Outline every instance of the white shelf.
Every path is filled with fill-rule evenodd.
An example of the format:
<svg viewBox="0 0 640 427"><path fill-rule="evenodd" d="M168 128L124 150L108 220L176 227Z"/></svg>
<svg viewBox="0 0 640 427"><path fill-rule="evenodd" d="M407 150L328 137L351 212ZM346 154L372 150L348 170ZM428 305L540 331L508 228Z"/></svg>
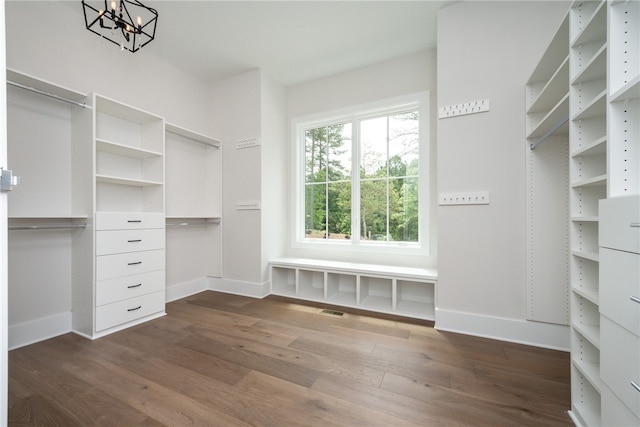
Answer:
<svg viewBox="0 0 640 427"><path fill-rule="evenodd" d="M583 120L596 117L605 116L606 114L606 103L607 93L605 89L592 99L582 110L575 113L571 120L576 121Z"/></svg>
<svg viewBox="0 0 640 427"><path fill-rule="evenodd" d="M584 66L572 80L570 85L576 85L585 82L598 80L602 80L606 78L606 72L607 46L604 45L598 49L594 55Z"/></svg>
<svg viewBox="0 0 640 427"><path fill-rule="evenodd" d="M572 291L586 299L596 305L599 305L599 293L598 289L588 288L584 288L572 286Z"/></svg>
<svg viewBox="0 0 640 427"><path fill-rule="evenodd" d="M133 179L114 176L106 175L101 175L96 174L96 181L99 182L111 184L124 185L137 187L158 186L164 185L162 181L154 181L137 179Z"/></svg>
<svg viewBox="0 0 640 427"><path fill-rule="evenodd" d="M220 148L221 142L216 139L200 133L196 132L168 123L166 123L165 126L166 132L181 136L188 140L195 142L201 143L215 148Z"/></svg>
<svg viewBox="0 0 640 427"><path fill-rule="evenodd" d="M100 151L123 156L142 159L156 157L160 157L164 154L160 152L134 147L100 139L96 139L96 149Z"/></svg>
<svg viewBox="0 0 640 427"><path fill-rule="evenodd" d="M606 31L607 27L607 16L606 12L607 10L606 1L590 2L582 1L574 2L579 5L590 4L595 8L590 16L583 16L588 15L589 11L588 11L581 16L583 23L575 26L578 30L571 43L571 47L592 43L596 43L605 40L607 35Z"/></svg>
<svg viewBox="0 0 640 427"><path fill-rule="evenodd" d="M567 56L558 69L547 82L543 82L529 85L529 89L534 99L527 111L528 114L549 110L559 103L559 102L568 91L569 87L568 83L569 75L569 58ZM544 84L538 93L537 87ZM534 94L537 92L537 96Z"/></svg>
<svg viewBox="0 0 640 427"><path fill-rule="evenodd" d="M57 97L78 103L85 103L87 96L88 95L47 81L7 67L6 74L6 78L8 82L12 82L31 89L53 95Z"/></svg>
<svg viewBox="0 0 640 427"><path fill-rule="evenodd" d="M565 123L568 117L569 111L569 96L567 93L551 110L547 112L545 116L536 124L527 136L527 139L531 140L545 135L550 130ZM557 134L563 133L567 132L568 127L562 128L558 127Z"/></svg>
<svg viewBox="0 0 640 427"><path fill-rule="evenodd" d="M598 393L600 393L600 365L595 362L591 362L583 360L578 360L574 359L572 361L574 365L583 375L585 377Z"/></svg>
<svg viewBox="0 0 640 427"><path fill-rule="evenodd" d="M586 146L576 150L570 154L572 158L584 156L602 155L606 155L606 145L607 137L605 136L595 140L590 144Z"/></svg>
<svg viewBox="0 0 640 427"><path fill-rule="evenodd" d="M606 186L607 176L608 175L605 174L597 176L591 178L578 181L570 183L572 188L586 187L597 186Z"/></svg>
<svg viewBox="0 0 640 427"><path fill-rule="evenodd" d="M640 76L636 76L630 81L618 90L610 95L610 102L622 102L631 99L635 99L640 98Z"/></svg>
<svg viewBox="0 0 640 427"><path fill-rule="evenodd" d="M586 251L572 250L571 252L574 256L593 261L599 261L599 255L597 251Z"/></svg>
<svg viewBox="0 0 640 427"><path fill-rule="evenodd" d="M600 345L600 341L599 336L600 330L599 326L571 323L574 330L582 335L588 341L595 347L599 349Z"/></svg>

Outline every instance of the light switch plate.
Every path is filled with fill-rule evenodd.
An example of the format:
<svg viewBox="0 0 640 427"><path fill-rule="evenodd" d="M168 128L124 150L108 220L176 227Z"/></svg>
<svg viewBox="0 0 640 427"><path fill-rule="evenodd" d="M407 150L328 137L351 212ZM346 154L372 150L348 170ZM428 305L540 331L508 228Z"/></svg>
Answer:
<svg viewBox="0 0 640 427"><path fill-rule="evenodd" d="M490 203L490 196L488 191L482 191L478 192L470 192L448 193L441 193L439 196L439 205L482 205Z"/></svg>

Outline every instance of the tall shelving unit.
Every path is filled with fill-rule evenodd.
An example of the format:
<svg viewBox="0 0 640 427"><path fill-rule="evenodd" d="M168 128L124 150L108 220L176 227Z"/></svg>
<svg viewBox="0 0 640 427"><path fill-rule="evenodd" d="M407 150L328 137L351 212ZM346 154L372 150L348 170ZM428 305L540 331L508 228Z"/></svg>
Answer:
<svg viewBox="0 0 640 427"><path fill-rule="evenodd" d="M599 295L600 291L598 238L599 230L599 201L607 196L607 49L607 1L575 1L569 10L570 24L570 197L570 255L569 259L571 292L571 348L572 416L577 423L584 426L599 425L601 420L600 335Z"/></svg>
<svg viewBox="0 0 640 427"><path fill-rule="evenodd" d="M526 85L526 117L528 149L527 156L527 312L528 320L547 322L568 325L568 271L565 261L568 255L568 193L569 95L569 25L568 16L565 16L548 47L542 56Z"/></svg>
<svg viewBox="0 0 640 427"><path fill-rule="evenodd" d="M602 409L601 425L640 426L640 126L638 118L640 114L640 1L609 1L608 6L608 69L607 124L608 128L607 151L608 178L607 183L607 199L600 201L600 226L599 230L600 266L601 381Z"/></svg>
<svg viewBox="0 0 640 427"><path fill-rule="evenodd" d="M74 150L79 159L76 172L85 178L75 181L84 204L92 207L94 235L84 243L85 251L78 253L75 264L84 269L94 266L91 283L74 283L72 291L73 331L92 339L165 314L165 277L164 122L163 118L94 93L92 99L93 110L75 127ZM94 254L89 262L86 254Z"/></svg>
<svg viewBox="0 0 640 427"><path fill-rule="evenodd" d="M214 138L168 123L165 128L166 148L166 214L167 236L167 289L180 285L186 286L209 276L222 277L222 153L221 142ZM184 253L190 254L185 258Z"/></svg>

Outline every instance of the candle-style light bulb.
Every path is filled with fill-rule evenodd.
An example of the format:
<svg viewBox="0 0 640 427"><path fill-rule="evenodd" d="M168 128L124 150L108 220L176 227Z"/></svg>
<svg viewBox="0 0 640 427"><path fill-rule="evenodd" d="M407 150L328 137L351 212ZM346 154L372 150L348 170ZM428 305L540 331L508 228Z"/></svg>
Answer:
<svg viewBox="0 0 640 427"><path fill-rule="evenodd" d="M112 1L111 4L112 11L115 11L116 9L116 2L114 1Z"/></svg>
<svg viewBox="0 0 640 427"><path fill-rule="evenodd" d="M142 21L140 16L137 17L138 33L141 33L141 25Z"/></svg>

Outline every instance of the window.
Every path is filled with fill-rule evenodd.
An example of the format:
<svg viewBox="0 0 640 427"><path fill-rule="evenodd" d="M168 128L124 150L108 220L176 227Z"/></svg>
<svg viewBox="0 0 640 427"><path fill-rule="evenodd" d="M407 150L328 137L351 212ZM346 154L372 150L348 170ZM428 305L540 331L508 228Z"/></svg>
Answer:
<svg viewBox="0 0 640 427"><path fill-rule="evenodd" d="M411 101L385 105L380 108L355 109L347 114L337 114L325 119L301 120L295 124L296 145L299 155L298 176L296 236L299 244L340 244L344 246L361 246L420 248L428 241L426 231L427 165L428 110L426 106L426 95Z"/></svg>

